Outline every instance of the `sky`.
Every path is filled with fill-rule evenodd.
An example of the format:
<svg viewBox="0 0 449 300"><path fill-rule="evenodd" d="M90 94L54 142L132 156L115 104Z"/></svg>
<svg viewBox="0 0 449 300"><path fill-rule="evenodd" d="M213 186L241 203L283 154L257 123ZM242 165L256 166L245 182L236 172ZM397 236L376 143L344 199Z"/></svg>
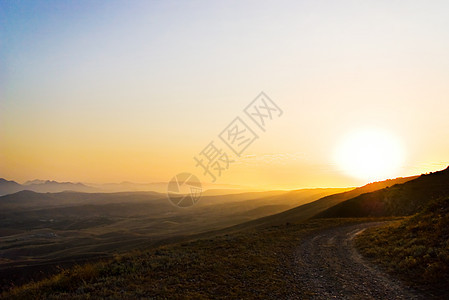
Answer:
<svg viewBox="0 0 449 300"><path fill-rule="evenodd" d="M0 177L21 182L33 179L100 183L125 181L142 182L167 181L180 172L192 172L204 183L212 180L194 160L212 141L234 161L217 177L216 182L263 188L289 188L358 186L372 179L353 176L344 171L335 159L335 153L348 133L366 128L387 132L403 150L401 165L385 177L407 176L442 169L449 165L449 55L449 2L445 1L71 1L2 1L0 5ZM218 136L236 117L240 117L259 136L239 157L233 156ZM262 91L283 111L282 115L270 121L265 131L260 130L243 111Z"/></svg>

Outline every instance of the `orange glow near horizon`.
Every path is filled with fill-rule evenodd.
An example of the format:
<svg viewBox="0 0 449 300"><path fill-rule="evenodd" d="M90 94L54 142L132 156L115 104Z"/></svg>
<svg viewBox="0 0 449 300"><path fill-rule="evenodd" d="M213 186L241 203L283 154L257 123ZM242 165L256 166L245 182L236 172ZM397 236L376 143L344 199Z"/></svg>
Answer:
<svg viewBox="0 0 449 300"><path fill-rule="evenodd" d="M374 181L383 180L386 178L393 178L398 175L398 171L402 166L405 160L405 155L404 150L398 138L387 132L379 129L370 128L368 129L359 129L345 136L341 144L336 151L336 160L343 171L352 176L366 180Z"/></svg>
<svg viewBox="0 0 449 300"><path fill-rule="evenodd" d="M110 1L82 5L69 1L56 5L30 2L0 3L0 15L5 17L0 30L0 177L21 182L35 179L95 183L120 182L166 182L181 171L196 174L203 183L212 181L195 164L193 158L229 124L263 90L285 111L265 132L253 127L260 138L217 179L218 184L233 184L264 189L288 189L312 187L348 187L397 176L409 176L443 169L449 165L448 113L449 35L448 3L433 5L419 1L406 5L396 2L371 3L366 2L298 1L252 3L186 2L180 3L144 1L132 4ZM361 128L379 128L388 134L368 133L368 139L347 136Z"/></svg>

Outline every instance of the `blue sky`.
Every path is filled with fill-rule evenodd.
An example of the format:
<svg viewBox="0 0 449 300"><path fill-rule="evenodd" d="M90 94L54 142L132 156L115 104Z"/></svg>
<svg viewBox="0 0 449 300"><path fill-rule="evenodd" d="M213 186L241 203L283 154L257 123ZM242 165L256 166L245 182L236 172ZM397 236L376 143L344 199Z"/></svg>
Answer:
<svg viewBox="0 0 449 300"><path fill-rule="evenodd" d="M262 90L275 100L286 113L247 154L261 157L298 157L293 161L275 167L282 176L273 176L273 166L239 167L223 180L231 183L268 184L275 186L342 186L363 183L341 174L332 158L332 153L347 132L360 127L377 127L390 132L408 149L406 162L396 175L407 175L440 167L446 163L449 145L446 141L448 124L449 34L449 3L442 1L242 1L0 1L0 119L2 144L0 148L2 176L21 181L36 178L87 181L150 181L167 179L177 170L191 170L193 157L212 139Z"/></svg>

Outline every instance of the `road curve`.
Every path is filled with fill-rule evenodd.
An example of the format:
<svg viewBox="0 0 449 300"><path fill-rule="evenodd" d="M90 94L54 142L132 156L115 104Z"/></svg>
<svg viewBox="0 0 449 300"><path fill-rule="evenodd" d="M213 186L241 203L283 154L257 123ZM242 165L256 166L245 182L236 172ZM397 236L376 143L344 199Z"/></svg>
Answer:
<svg viewBox="0 0 449 300"><path fill-rule="evenodd" d="M313 234L304 239L295 254L295 262L297 278L304 289L309 291L310 299L422 299L417 294L364 260L353 246L353 238L367 228L384 224L384 222L372 222L366 223L336 227Z"/></svg>

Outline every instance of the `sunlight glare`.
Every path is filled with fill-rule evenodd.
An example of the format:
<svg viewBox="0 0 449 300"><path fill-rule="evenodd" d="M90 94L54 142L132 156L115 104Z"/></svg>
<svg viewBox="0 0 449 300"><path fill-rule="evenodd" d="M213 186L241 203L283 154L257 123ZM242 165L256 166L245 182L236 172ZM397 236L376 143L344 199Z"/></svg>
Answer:
<svg viewBox="0 0 449 300"><path fill-rule="evenodd" d="M335 155L335 159L340 168L347 174L357 178L371 181L384 180L396 176L396 173L404 162L404 153L403 148L398 138L386 131L378 129L371 128L369 129L360 129L345 136L340 144L337 148Z"/></svg>

